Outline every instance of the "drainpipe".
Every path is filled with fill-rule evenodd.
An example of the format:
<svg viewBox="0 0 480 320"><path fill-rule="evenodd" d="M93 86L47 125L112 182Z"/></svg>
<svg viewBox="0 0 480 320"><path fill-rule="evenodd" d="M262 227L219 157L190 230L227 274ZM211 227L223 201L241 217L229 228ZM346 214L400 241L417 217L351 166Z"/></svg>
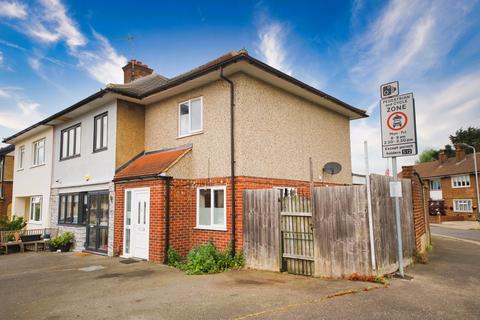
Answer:
<svg viewBox="0 0 480 320"><path fill-rule="evenodd" d="M168 264L168 254L170 238L170 187L170 183L172 179L172 177L165 177L164 179L166 188L165 197L165 238L164 259L164 264Z"/></svg>
<svg viewBox="0 0 480 320"><path fill-rule="evenodd" d="M223 75L223 66L220 71L220 77L224 80L229 83L230 89L230 141L231 173L231 208L232 228L231 239L232 251L232 255L235 256L236 250L236 238L235 234L236 228L235 198L235 164L234 133L234 85L233 81Z"/></svg>

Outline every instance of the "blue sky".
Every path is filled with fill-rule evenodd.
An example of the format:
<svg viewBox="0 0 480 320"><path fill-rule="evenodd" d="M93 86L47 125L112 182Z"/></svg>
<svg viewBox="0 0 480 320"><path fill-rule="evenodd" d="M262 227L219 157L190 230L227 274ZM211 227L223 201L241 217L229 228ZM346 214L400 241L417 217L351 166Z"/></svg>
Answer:
<svg viewBox="0 0 480 320"><path fill-rule="evenodd" d="M368 140L372 171L384 173L387 161L381 158L378 97L380 83L399 80L401 93L415 92L419 148L440 147L449 142L447 137L459 127L480 126L480 1L424 1L420 0L380 1L355 0L343 1L134 1L0 0L0 136L7 136L86 97L108 83L122 81L121 67L131 58L141 60L160 74L170 77L195 67L228 51L245 48L255 57L357 107L368 110L371 118L352 122L351 130L353 167L355 172L363 172L363 141ZM400 164L414 163L415 157L401 158Z"/></svg>

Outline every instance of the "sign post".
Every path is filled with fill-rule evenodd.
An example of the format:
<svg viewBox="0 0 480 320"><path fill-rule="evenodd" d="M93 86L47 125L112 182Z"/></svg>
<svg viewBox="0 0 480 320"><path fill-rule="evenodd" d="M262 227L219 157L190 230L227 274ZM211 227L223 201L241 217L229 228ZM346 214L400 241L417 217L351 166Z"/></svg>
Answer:
<svg viewBox="0 0 480 320"><path fill-rule="evenodd" d="M394 198L394 210L395 208L398 253L399 273L402 278L404 277L403 258L403 248L400 209L400 199L402 195L401 183L398 179L397 164L397 157L417 155L417 149L416 125L415 116L415 109L413 93L399 95L399 86L398 82L391 82L381 86L381 101L380 105L381 109L382 147L382 156L385 158L392 158L392 168L393 180L390 184L390 196Z"/></svg>

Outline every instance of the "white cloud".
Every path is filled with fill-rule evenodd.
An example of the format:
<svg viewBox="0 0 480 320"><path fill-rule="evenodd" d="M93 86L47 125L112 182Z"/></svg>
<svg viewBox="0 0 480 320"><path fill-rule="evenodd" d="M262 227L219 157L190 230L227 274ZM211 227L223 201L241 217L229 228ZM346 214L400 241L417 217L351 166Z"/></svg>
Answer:
<svg viewBox="0 0 480 320"><path fill-rule="evenodd" d="M344 47L346 62L346 68L354 87L366 101L378 101L378 88L381 83L400 79L400 88L405 87L414 92L416 105L417 132L419 152L429 147L440 148L449 142L448 136L460 127L477 126L480 121L480 98L477 91L480 86L480 70L473 68L467 73L450 73L445 77L442 68L460 37L472 26L467 18L473 6L473 1L464 1L461 5L448 1L429 1L415 0L409 1L391 0L366 29ZM367 109L373 118L352 122L351 132L353 172L364 172L363 140L368 140L370 145L369 150L370 167L372 172L383 173L388 163L381 155L380 124L378 118L378 103L372 103ZM416 157L399 157L399 166L413 163Z"/></svg>
<svg viewBox="0 0 480 320"><path fill-rule="evenodd" d="M285 44L285 39L287 32L285 25L283 25L277 22L267 22L261 26L258 32L258 36L260 41L259 46L259 50L265 60L266 63L290 75L293 73L287 61L287 50Z"/></svg>
<svg viewBox="0 0 480 320"><path fill-rule="evenodd" d="M4 60L3 53L4 52L0 51L0 66L2 66Z"/></svg>
<svg viewBox="0 0 480 320"><path fill-rule="evenodd" d="M0 1L0 16L11 18L25 19L27 16L26 6L18 2L14 1Z"/></svg>
<svg viewBox="0 0 480 320"><path fill-rule="evenodd" d="M105 84L110 83L123 83L123 72L121 68L127 63L126 57L117 53L106 38L100 34L92 30L95 41L95 47L90 50L77 51L72 53L74 55L78 58L79 65L87 71L92 77L101 83Z"/></svg>
<svg viewBox="0 0 480 320"><path fill-rule="evenodd" d="M20 130L25 128L35 123L40 119L44 119L44 115L38 111L39 104L32 102L20 101L16 103L16 110L10 111L0 112L0 126L10 129L15 130Z"/></svg>
<svg viewBox="0 0 480 320"><path fill-rule="evenodd" d="M29 65L30 65L33 70L38 71L41 69L41 65L40 60L38 57L29 57L28 60Z"/></svg>

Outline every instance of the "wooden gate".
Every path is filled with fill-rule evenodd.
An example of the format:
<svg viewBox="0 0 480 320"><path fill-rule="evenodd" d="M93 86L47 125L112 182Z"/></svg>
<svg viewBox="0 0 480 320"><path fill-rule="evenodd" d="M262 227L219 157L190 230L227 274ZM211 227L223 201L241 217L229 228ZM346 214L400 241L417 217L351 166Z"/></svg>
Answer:
<svg viewBox="0 0 480 320"><path fill-rule="evenodd" d="M294 195L280 198L281 206L281 215L282 263L282 271L286 271L290 273L310 276L314 274L314 240L311 205L310 199Z"/></svg>

